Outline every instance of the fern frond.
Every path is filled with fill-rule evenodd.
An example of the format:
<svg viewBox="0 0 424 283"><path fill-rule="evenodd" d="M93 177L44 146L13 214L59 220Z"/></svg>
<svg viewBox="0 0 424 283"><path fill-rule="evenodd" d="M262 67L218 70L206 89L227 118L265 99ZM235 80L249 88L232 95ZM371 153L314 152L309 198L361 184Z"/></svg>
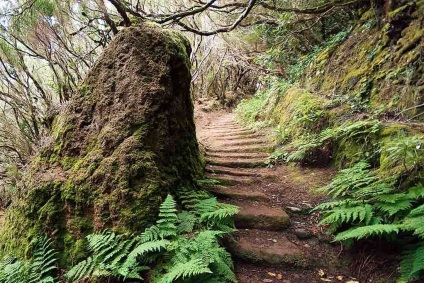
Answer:
<svg viewBox="0 0 424 283"><path fill-rule="evenodd" d="M352 239L357 239L357 240L370 237L377 236L383 236L393 234L398 234L401 229L400 225L394 224L374 224L376 225L371 225L359 227L355 227L343 232L337 234L334 240L337 241L344 241Z"/></svg>
<svg viewBox="0 0 424 283"><path fill-rule="evenodd" d="M374 197L378 195L384 194L388 194L394 190L394 188L392 185L385 182L378 181L376 178L372 177L369 178L362 183L358 180L356 184L352 187L352 190L350 194L353 197L360 200L369 198Z"/></svg>
<svg viewBox="0 0 424 283"><path fill-rule="evenodd" d="M198 201L195 206L193 212L197 214L198 215L202 215L200 214L211 212L215 210L218 204L218 202L216 198L214 197L210 198L209 198L201 200Z"/></svg>
<svg viewBox="0 0 424 283"><path fill-rule="evenodd" d="M407 216L411 217L415 216L424 215L424 204L423 204L412 210L411 211L409 215Z"/></svg>
<svg viewBox="0 0 424 283"><path fill-rule="evenodd" d="M304 149L298 149L293 152L292 152L286 157L286 161L289 162L299 162L304 160L307 154L307 151Z"/></svg>
<svg viewBox="0 0 424 283"><path fill-rule="evenodd" d="M127 277L127 275L131 270L137 266L138 262L137 258L148 253L153 252L157 252L163 249L166 249L167 245L169 245L170 242L167 240L157 240L159 241L155 241L143 243L139 245L134 249L130 252L122 266L119 271L120 274L126 277Z"/></svg>
<svg viewBox="0 0 424 283"><path fill-rule="evenodd" d="M404 282L408 282L413 279L417 279L421 272L424 271L424 243L421 242L406 249L403 253L400 265L401 280Z"/></svg>
<svg viewBox="0 0 424 283"><path fill-rule="evenodd" d="M68 281L72 281L71 282L80 280L84 278L88 278L93 274L88 271L93 270L94 262L92 258L93 257L88 257L87 259L80 262L69 270L65 275L65 277Z"/></svg>
<svg viewBox="0 0 424 283"><path fill-rule="evenodd" d="M392 216L398 213L399 212L411 209L412 207L412 200L405 199L407 200L400 200L394 203L378 203L374 204L377 208L386 213L390 216Z"/></svg>
<svg viewBox="0 0 424 283"><path fill-rule="evenodd" d="M186 233L190 233L192 232L197 221L196 215L190 212L183 212L178 214L178 223L179 221L177 228L179 234Z"/></svg>
<svg viewBox="0 0 424 283"><path fill-rule="evenodd" d="M334 208L339 207L353 206L362 205L366 203L366 201L360 200L344 199L340 199L342 200L338 200L330 202L326 202L319 205L315 207L312 211L321 210L329 210Z"/></svg>
<svg viewBox="0 0 424 283"><path fill-rule="evenodd" d="M185 263L180 263L174 266L160 279L158 283L172 283L176 280L180 278L184 279L190 277L192 277L203 274L212 273L212 272L204 262L200 259L194 259L190 261Z"/></svg>
<svg viewBox="0 0 424 283"><path fill-rule="evenodd" d="M182 189L184 190L179 191L179 197L180 201L184 208L191 210L195 209L195 207L198 203L200 201L211 197L211 195L204 190Z"/></svg>
<svg viewBox="0 0 424 283"><path fill-rule="evenodd" d="M218 222L226 218L231 217L237 214L239 210L240 209L236 206L227 204L220 204L218 208L216 210L209 212L205 212L201 214L200 219L202 221L213 221L217 223Z"/></svg>
<svg viewBox="0 0 424 283"><path fill-rule="evenodd" d="M33 259L30 268L30 275L29 283L48 282L54 282L57 280L50 275L57 269L56 264L58 260L58 253L53 248L53 244L52 240L47 237L40 237L33 240L33 244L35 248L33 254Z"/></svg>
<svg viewBox="0 0 424 283"><path fill-rule="evenodd" d="M160 237L160 231L158 227L154 225L150 227L145 229L145 230L140 236L140 241L143 243L151 241L155 241L159 239Z"/></svg>
<svg viewBox="0 0 424 283"><path fill-rule="evenodd" d="M336 224L339 226L344 223L349 223L357 221L360 222L364 222L366 225L370 222L374 214L372 205L367 204L362 205L350 207L343 207L330 210L325 218L321 220L320 224Z"/></svg>
<svg viewBox="0 0 424 283"><path fill-rule="evenodd" d="M404 219L402 223L402 228L407 231L412 231L414 235L418 236L419 238L424 239L424 224L423 226L424 220L424 215L418 215L416 216L409 216Z"/></svg>
<svg viewBox="0 0 424 283"><path fill-rule="evenodd" d="M424 188L423 184L419 184L417 185L412 187L408 189L408 191L407 195L409 198L418 199L424 198Z"/></svg>
<svg viewBox="0 0 424 283"><path fill-rule="evenodd" d="M156 225L159 230L159 234L162 239L168 237L177 235L177 229L176 224L178 220L177 214L176 203L174 199L171 195L168 195L164 202L161 205L159 211L159 218Z"/></svg>
<svg viewBox="0 0 424 283"><path fill-rule="evenodd" d="M398 194L392 193L394 194L380 194L373 197L372 200L378 202L385 203L394 204L399 201L407 199L411 199L410 198L407 194L401 193L396 193Z"/></svg>

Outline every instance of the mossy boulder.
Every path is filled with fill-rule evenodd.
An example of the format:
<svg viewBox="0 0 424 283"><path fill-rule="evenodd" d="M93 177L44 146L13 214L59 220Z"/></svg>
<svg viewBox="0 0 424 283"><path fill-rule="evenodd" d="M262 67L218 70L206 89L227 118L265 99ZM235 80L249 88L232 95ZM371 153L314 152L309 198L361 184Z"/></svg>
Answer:
<svg viewBox="0 0 424 283"><path fill-rule="evenodd" d="M191 81L189 56L190 46L186 38L175 32L163 29L154 25L144 24L124 29L115 37L89 72L78 92L55 121L51 144L43 148L28 170L23 190L27 191L26 196L10 209L9 217L1 237L8 240L5 248L10 251L23 250L30 237L43 233L55 238L59 246L80 254L84 247L80 240L89 232L109 229L124 232L140 232L156 218L159 206L168 193L178 193L179 188L192 186L202 169L195 132L192 103L189 90Z"/></svg>

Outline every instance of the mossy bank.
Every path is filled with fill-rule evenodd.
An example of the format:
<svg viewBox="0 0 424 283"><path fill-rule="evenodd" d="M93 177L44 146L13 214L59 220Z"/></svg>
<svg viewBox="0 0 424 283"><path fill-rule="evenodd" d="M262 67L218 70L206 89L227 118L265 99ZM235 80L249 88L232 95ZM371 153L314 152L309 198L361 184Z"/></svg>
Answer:
<svg viewBox="0 0 424 283"><path fill-rule="evenodd" d="M415 136L422 140L423 127L419 125L424 117L423 112L424 94L423 81L424 68L421 53L424 42L423 17L424 1L401 1L388 10L373 8L359 10L359 16L347 30L342 30L309 54L299 58L296 64L287 68L292 71L291 79L266 78L264 86L254 98L243 101L237 109L239 119L242 123L256 127L269 126L274 127L274 138L281 147L274 157L318 165L325 165L332 163L339 168L348 167L361 160L366 159L376 166L385 160L380 160L382 148L395 139L401 140L407 136Z"/></svg>

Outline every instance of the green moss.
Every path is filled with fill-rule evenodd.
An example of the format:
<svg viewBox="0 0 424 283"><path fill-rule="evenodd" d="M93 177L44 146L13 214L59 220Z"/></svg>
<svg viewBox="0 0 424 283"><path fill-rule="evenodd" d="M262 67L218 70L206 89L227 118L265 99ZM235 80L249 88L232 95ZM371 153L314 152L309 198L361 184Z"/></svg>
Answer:
<svg viewBox="0 0 424 283"><path fill-rule="evenodd" d="M402 16L403 13L407 12L409 8L414 6L416 4L412 2L411 2L404 5L388 13L388 16L389 20L393 20L400 16Z"/></svg>
<svg viewBox="0 0 424 283"><path fill-rule="evenodd" d="M73 235L67 232L63 237L63 248L62 246L63 252L58 255L60 256L59 261L63 266L67 266L76 262L78 262L84 259L89 255L89 251L88 244L85 238L78 239Z"/></svg>
<svg viewBox="0 0 424 283"><path fill-rule="evenodd" d="M325 100L318 96L312 94L305 90L297 88L290 88L280 100L273 111L272 117L281 125L284 130L291 138L295 138L307 132L312 133L317 133L324 127L328 119L325 107Z"/></svg>
<svg viewBox="0 0 424 283"><path fill-rule="evenodd" d="M334 162L337 168L344 168L349 167L360 161L368 158L374 153L374 149L371 145L362 143L361 140L349 139L348 140L344 140L339 143L336 147L334 151L335 153Z"/></svg>
<svg viewBox="0 0 424 283"><path fill-rule="evenodd" d="M64 170L68 170L72 168L74 166L78 159L74 157L70 157L66 156L61 158L60 163L62 166Z"/></svg>
<svg viewBox="0 0 424 283"><path fill-rule="evenodd" d="M364 78L368 73L369 71L368 66L362 66L362 68L357 69L356 66L354 67L352 67L350 72L345 75L342 79L342 80L344 84L347 88L351 88Z"/></svg>
<svg viewBox="0 0 424 283"><path fill-rule="evenodd" d="M78 88L79 98L83 99L84 100L89 100L92 94L92 92L91 87L86 84L82 83L78 86Z"/></svg>
<svg viewBox="0 0 424 283"><path fill-rule="evenodd" d="M312 61L309 68L305 68L306 72L301 80L301 87L318 92L322 95L335 97L340 100L347 100L355 99L353 110L362 112L377 109L380 116L386 113L390 115L400 109L412 108L420 103L417 97L419 86L414 85L422 76L423 65L418 55L424 33L420 11L424 11L424 1L408 3L389 13L382 28L377 24L368 24L370 22L379 20L378 15L374 9L370 9L364 13L351 34L345 41L331 49L321 49ZM408 111L402 114L408 117L413 117L420 113ZM393 99L396 95L397 99Z"/></svg>
<svg viewBox="0 0 424 283"><path fill-rule="evenodd" d="M58 161L58 157L57 154L54 153L50 155L48 162L50 163L54 163Z"/></svg>

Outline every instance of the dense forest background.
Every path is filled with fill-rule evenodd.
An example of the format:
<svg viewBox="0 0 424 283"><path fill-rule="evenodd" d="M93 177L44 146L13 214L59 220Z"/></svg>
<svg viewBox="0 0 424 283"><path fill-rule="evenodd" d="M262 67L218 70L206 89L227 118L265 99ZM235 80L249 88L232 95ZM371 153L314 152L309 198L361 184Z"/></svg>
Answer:
<svg viewBox="0 0 424 283"><path fill-rule="evenodd" d="M111 41L125 29L144 24L178 30L189 39L191 47L191 95L196 107L206 112L235 108L239 122L254 129L268 129L276 146L268 165L291 164L315 167L333 166L342 171L322 191L332 198L316 208L324 214L322 222L336 236L336 240L351 244L357 240L378 236L392 240L404 247L401 276L405 281L416 278L424 268L423 228L423 154L424 84L423 69L424 2L420 0L330 0L244 0L240 1L166 0L3 0L0 4L0 206L4 212L25 197L30 189L25 181L40 152L54 144L57 132L58 116L78 93L85 91L82 82ZM197 207L199 226L206 230L222 225L224 231L231 230L226 220L236 213L236 207L222 206L210 200L202 204L225 210L225 217L201 216L213 212ZM162 207L165 218L167 213L174 217L176 204L170 196ZM130 243L113 233L104 235L117 248ZM96 244L106 239L92 237L93 254L102 252ZM180 235L173 229L165 240L178 242ZM166 244L153 236L156 245L145 249L160 250ZM49 239L36 240L38 248L52 245ZM201 234L213 245L219 246L213 234ZM221 280L231 283L231 276L221 276ZM14 251L5 244L4 254ZM203 223L205 217L211 217L212 223ZM193 260L187 268L200 263ZM224 251L217 252L224 258Z"/></svg>

